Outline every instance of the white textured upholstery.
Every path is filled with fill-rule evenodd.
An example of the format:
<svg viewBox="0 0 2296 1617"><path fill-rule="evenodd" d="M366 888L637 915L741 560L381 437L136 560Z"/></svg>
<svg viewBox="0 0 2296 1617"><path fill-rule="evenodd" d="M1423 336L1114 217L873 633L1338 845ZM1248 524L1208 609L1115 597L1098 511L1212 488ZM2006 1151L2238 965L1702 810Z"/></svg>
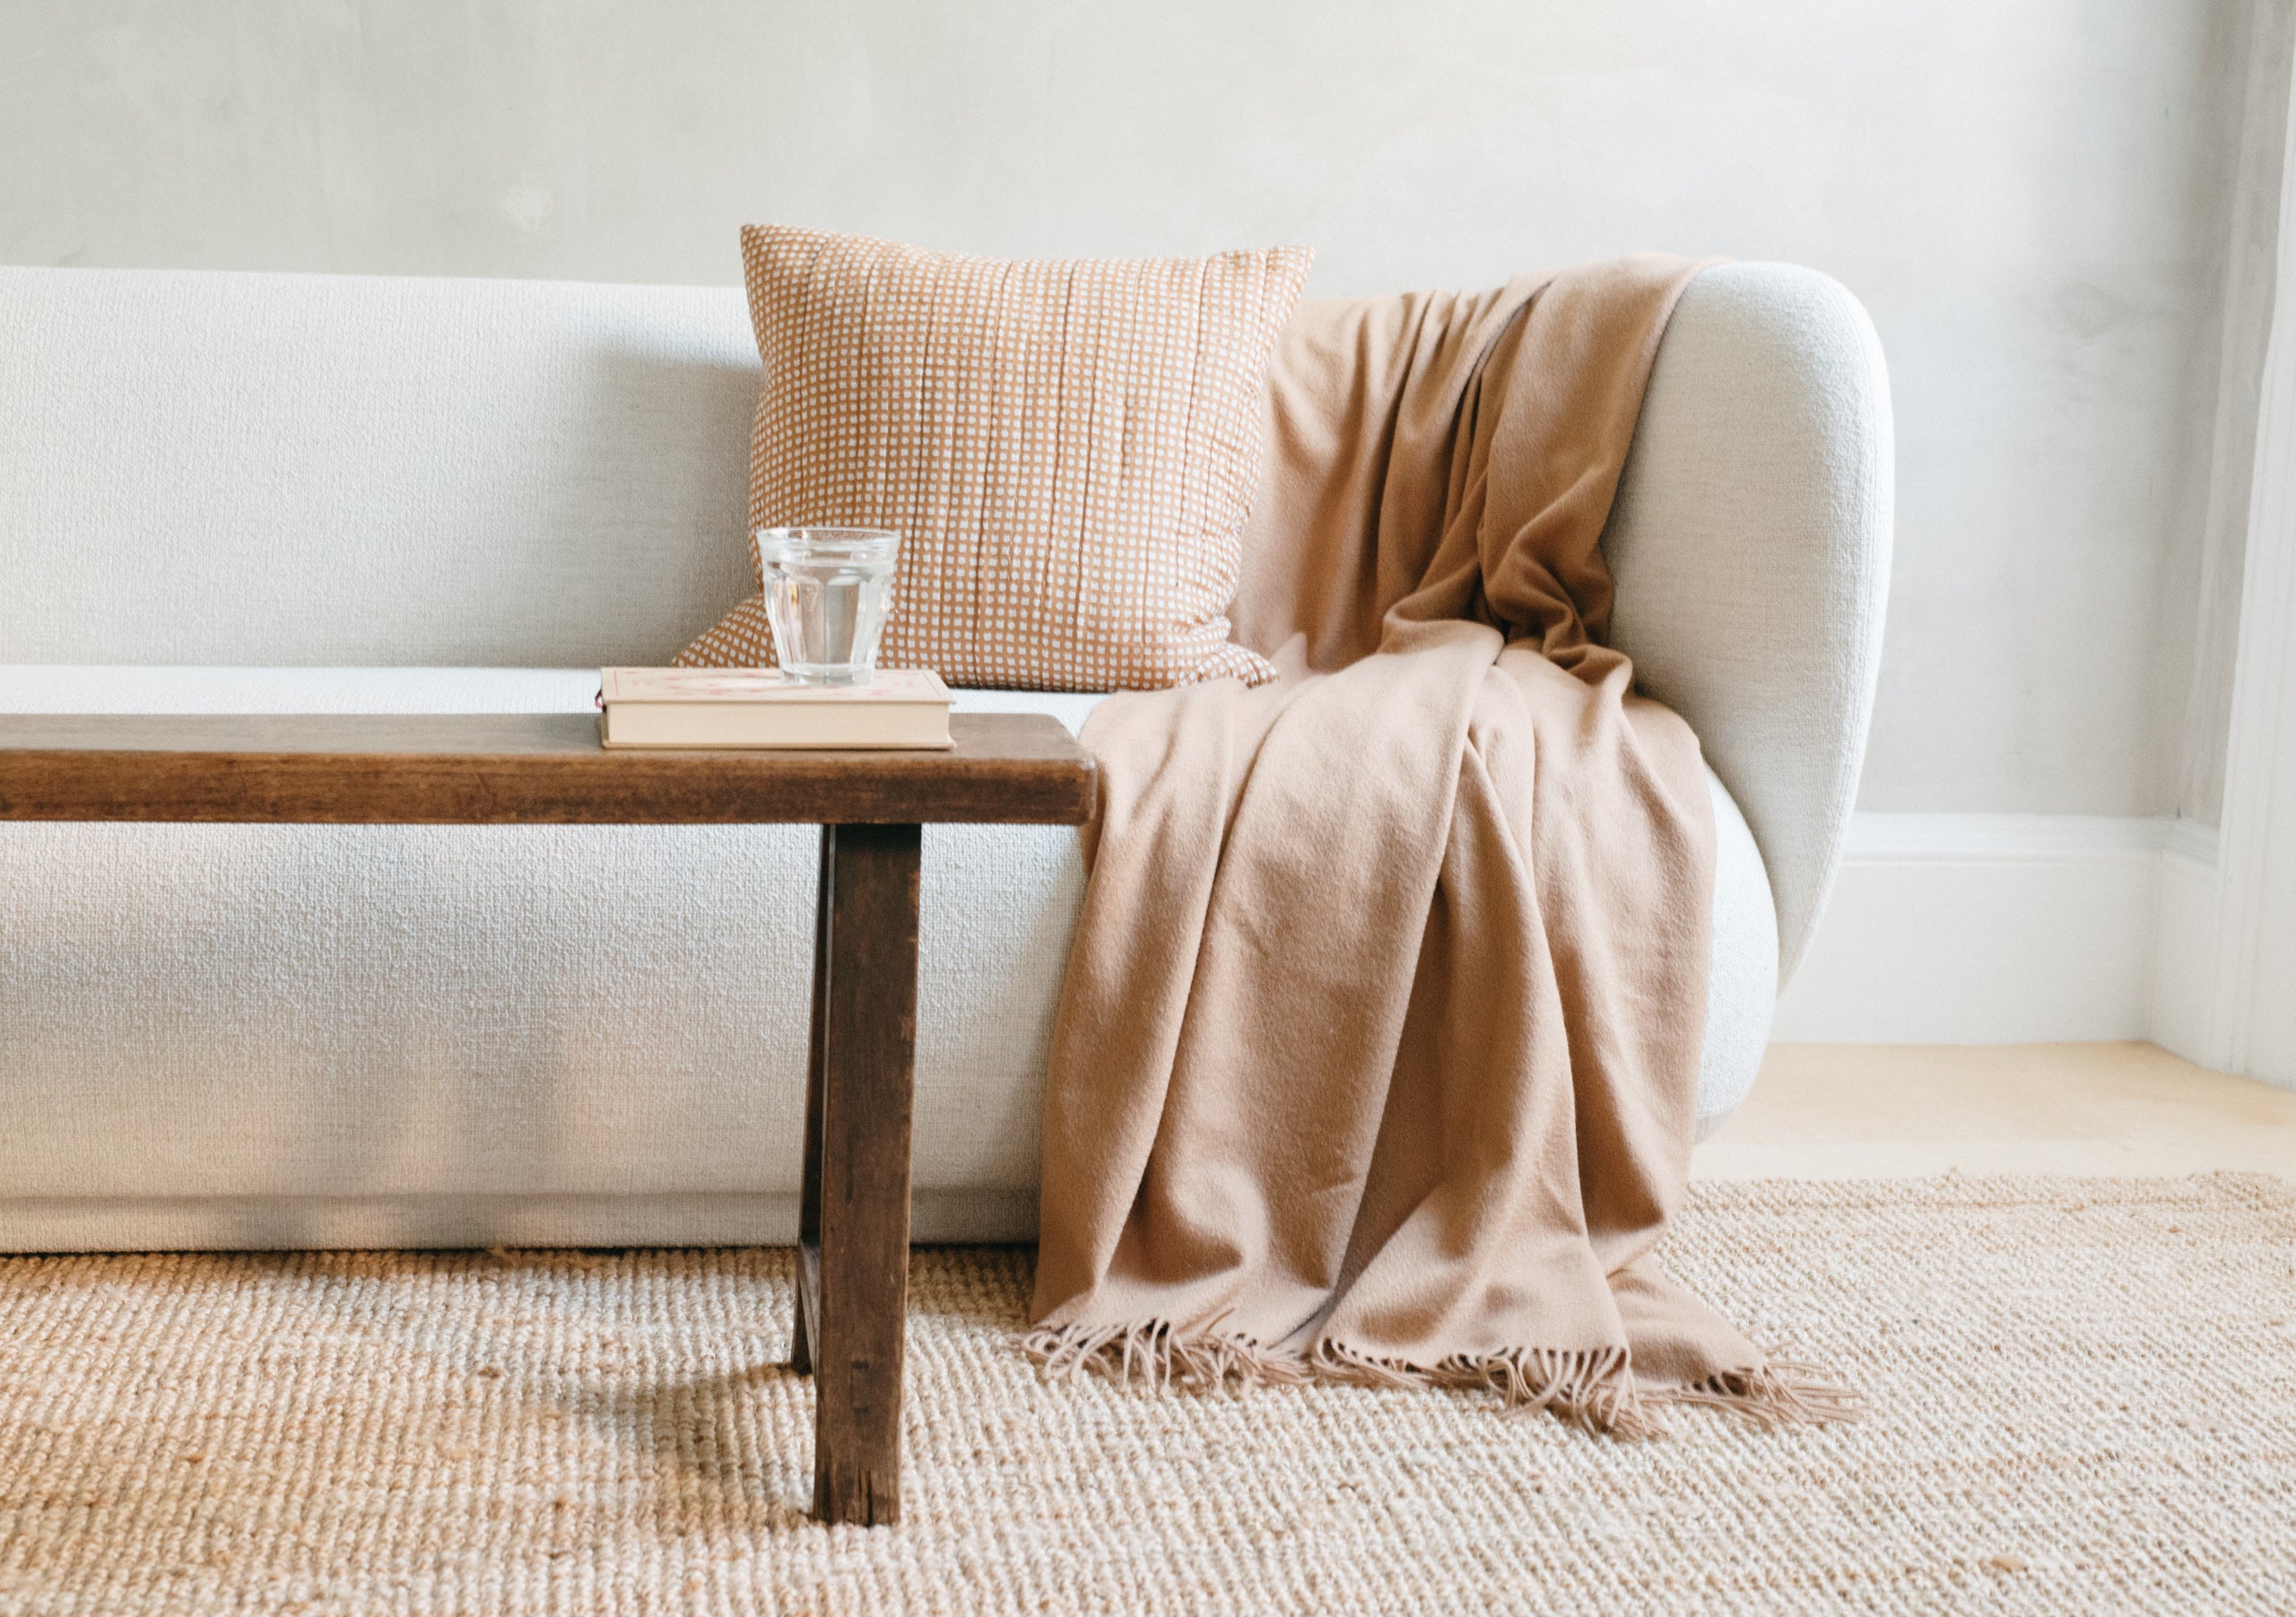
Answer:
<svg viewBox="0 0 2296 1617"><path fill-rule="evenodd" d="M0 825L0 1248L786 1239L793 1211L813 843L803 828L357 828ZM747 587L739 532L756 364L737 291L0 267L0 709L34 710L544 710L587 704L597 664L663 660ZM1714 270L1693 284L1664 343L1609 543L1621 584L1615 629L1653 691L1691 717L1720 778L1714 973L1699 1110L1709 1126L1741 1099L1761 1058L1780 953L1797 954L1831 874L1862 746L1887 565L1887 387L1864 315L1831 282L1779 265ZM1068 831L944 827L928 832L917 1148L920 1238L1015 1235L1031 1225L1043 1043L1082 874ZM1076 725L1093 699L992 694L988 707L1042 706Z"/></svg>
<svg viewBox="0 0 2296 1617"><path fill-rule="evenodd" d="M1766 857L1776 900L1784 978L1800 960L1832 877L1856 793L1874 697L1888 581L1893 501L1893 456L1888 383L1879 341L1862 307L1833 280L1795 265L1743 263L1714 268L1691 283L1662 342L1605 549L1618 586L1612 639L1634 658L1639 687L1684 715L1745 815Z"/></svg>
<svg viewBox="0 0 2296 1617"><path fill-rule="evenodd" d="M0 267L0 663L575 666L664 662L748 589L745 474L760 368L739 290L431 279Z"/></svg>
<svg viewBox="0 0 2296 1617"><path fill-rule="evenodd" d="M801 827L307 827L0 823L0 912L9 918L0 995L0 1248L785 1239L794 1231L816 834ZM926 830L916 1146L919 1239L1018 1236L1032 1231L1044 1049L1083 879L1073 831L1051 827L931 827ZM0 711L580 711L596 688L592 670L109 668L0 666ZM1718 784L1723 849L1701 1113L1734 1107L1759 1064L1775 985L1771 917L1758 852ZM1080 727L1093 697L964 691L966 708L1042 710Z"/></svg>

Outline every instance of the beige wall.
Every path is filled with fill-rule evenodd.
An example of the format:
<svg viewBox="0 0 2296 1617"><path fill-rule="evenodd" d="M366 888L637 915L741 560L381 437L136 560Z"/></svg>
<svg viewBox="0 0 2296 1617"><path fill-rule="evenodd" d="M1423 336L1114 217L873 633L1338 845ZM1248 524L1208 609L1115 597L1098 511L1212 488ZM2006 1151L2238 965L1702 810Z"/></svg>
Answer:
<svg viewBox="0 0 2296 1617"><path fill-rule="evenodd" d="M1644 246L1803 261L1840 276L1873 309L1895 369L1901 464L1898 579L1866 801L1872 808L2153 813L2177 806L2222 346L2219 309L2238 161L2248 0L1465 0L1423 4L1131 4L526 0L13 0L0 10L0 261L717 282L736 278L735 225L779 218L996 253L1174 252L1283 239L1313 243L1326 292L1489 282L1527 265Z"/></svg>

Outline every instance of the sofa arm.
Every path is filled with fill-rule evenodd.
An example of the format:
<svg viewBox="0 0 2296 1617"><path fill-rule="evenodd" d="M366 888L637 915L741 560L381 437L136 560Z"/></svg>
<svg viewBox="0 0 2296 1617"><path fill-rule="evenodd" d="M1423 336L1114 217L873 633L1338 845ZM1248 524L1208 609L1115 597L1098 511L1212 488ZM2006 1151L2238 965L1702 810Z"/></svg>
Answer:
<svg viewBox="0 0 2296 1617"><path fill-rule="evenodd" d="M1781 985L1800 960L1836 868L1857 788L1874 698L1890 561L1893 471L1891 408L1884 361L1871 320L1847 289L1814 271L1778 264L1729 264L1703 273L1688 288L1663 339L1604 546L1617 586L1610 639L1635 660L1639 689L1681 712L1700 736L1711 766L1744 811L1765 861L1777 910Z"/></svg>

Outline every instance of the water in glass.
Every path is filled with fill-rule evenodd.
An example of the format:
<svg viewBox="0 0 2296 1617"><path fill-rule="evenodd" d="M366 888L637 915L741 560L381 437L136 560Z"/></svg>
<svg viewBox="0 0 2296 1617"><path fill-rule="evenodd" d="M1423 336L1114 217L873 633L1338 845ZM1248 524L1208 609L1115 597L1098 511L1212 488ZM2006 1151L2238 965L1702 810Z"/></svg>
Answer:
<svg viewBox="0 0 2296 1617"><path fill-rule="evenodd" d="M757 530L755 538L778 661L787 673L807 682L831 684L860 683L872 677L887 613L899 542L899 534L877 529L801 527Z"/></svg>

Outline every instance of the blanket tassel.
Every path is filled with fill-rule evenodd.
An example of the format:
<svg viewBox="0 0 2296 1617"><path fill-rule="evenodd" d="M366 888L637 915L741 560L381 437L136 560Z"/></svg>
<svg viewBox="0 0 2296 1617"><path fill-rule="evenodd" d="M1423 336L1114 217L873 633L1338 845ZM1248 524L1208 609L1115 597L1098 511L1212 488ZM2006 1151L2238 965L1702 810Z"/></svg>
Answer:
<svg viewBox="0 0 2296 1617"><path fill-rule="evenodd" d="M1453 1356L1430 1367L1373 1355L1325 1339L1305 1355L1279 1351L1250 1337L1200 1330L1182 1334L1166 1319L1152 1319L1122 1326L1040 1328L1023 1336L1020 1345L1049 1378L1097 1375L1122 1387L1154 1393L1239 1391L1264 1385L1294 1386L1317 1381L1382 1388L1434 1387L1496 1392L1510 1413L1550 1412L1592 1432L1623 1439L1654 1438L1667 1432L1663 1412L1668 1406L1710 1408L1752 1421L1765 1430L1861 1420L1866 1402L1814 1365L1777 1359L1752 1369L1725 1373L1689 1387L1647 1390L1637 1387L1623 1348L1577 1351L1524 1349L1500 1354Z"/></svg>
<svg viewBox="0 0 2296 1617"><path fill-rule="evenodd" d="M1766 1430L1853 1422L1863 1420L1868 1407L1863 1395L1841 1384L1822 1368L1797 1361L1770 1359L1752 1369L1724 1373L1693 1386L1658 1392L1657 1401L1674 1405L1715 1409L1749 1420Z"/></svg>
<svg viewBox="0 0 2296 1617"><path fill-rule="evenodd" d="M1569 1352L1533 1348L1485 1355L1454 1355L1429 1367L1370 1355L1327 1340L1318 1343L1311 1356L1320 1379L1353 1385L1391 1387L1427 1387L1497 1392L1510 1414L1549 1412L1591 1432L1629 1439L1658 1436L1665 1428L1644 1409L1628 1369L1628 1355L1622 1348Z"/></svg>
<svg viewBox="0 0 2296 1617"><path fill-rule="evenodd" d="M1126 1326L1039 1329L1022 1337L1021 1347L1050 1377L1070 1378L1089 1371L1122 1386L1152 1392L1244 1390L1259 1385L1297 1385L1311 1379L1304 1361L1245 1336L1201 1332L1180 1335L1166 1319L1152 1319Z"/></svg>

